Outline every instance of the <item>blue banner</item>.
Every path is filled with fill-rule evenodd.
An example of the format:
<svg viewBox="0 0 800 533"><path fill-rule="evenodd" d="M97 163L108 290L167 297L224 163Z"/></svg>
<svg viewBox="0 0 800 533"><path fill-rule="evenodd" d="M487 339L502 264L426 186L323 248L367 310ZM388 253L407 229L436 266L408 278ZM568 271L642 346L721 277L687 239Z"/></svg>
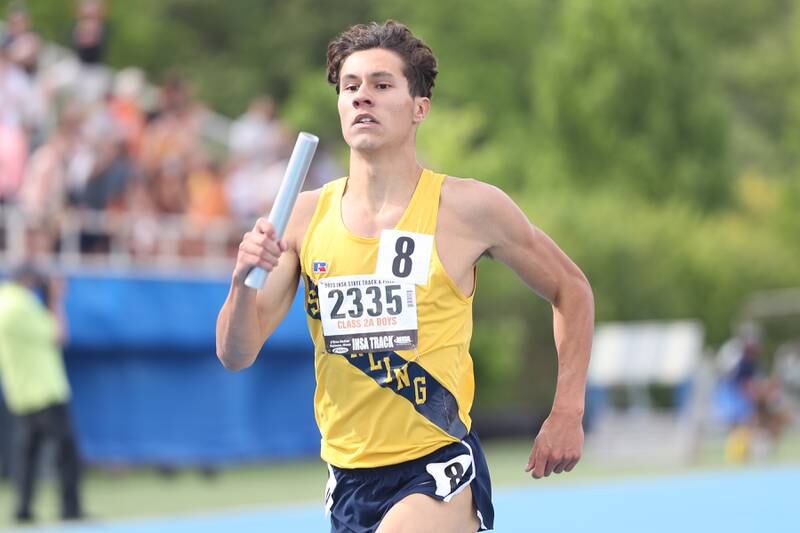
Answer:
<svg viewBox="0 0 800 533"><path fill-rule="evenodd" d="M215 320L228 291L228 281L76 276L69 278L66 305L70 338L65 357L73 394L72 405L81 450L86 460L93 463L139 463L185 465L203 465L315 455L319 449L319 435L313 416L314 371L313 347L306 327L303 290L299 291L289 314L263 348L254 366L233 374L222 367L215 354Z"/></svg>

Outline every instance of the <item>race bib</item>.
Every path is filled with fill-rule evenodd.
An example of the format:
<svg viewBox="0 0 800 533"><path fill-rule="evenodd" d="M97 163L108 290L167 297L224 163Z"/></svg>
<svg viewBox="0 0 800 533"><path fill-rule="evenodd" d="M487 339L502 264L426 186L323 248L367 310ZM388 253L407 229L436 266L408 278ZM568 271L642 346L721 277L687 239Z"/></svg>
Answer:
<svg viewBox="0 0 800 533"><path fill-rule="evenodd" d="M428 279L434 239L433 235L393 230L382 230L380 238L378 256L375 274L382 277L388 277L424 286L428 284Z"/></svg>
<svg viewBox="0 0 800 533"><path fill-rule="evenodd" d="M323 332L327 353L343 354L416 349L418 331L415 284L372 275L355 275L319 279L318 283L319 299Z"/></svg>

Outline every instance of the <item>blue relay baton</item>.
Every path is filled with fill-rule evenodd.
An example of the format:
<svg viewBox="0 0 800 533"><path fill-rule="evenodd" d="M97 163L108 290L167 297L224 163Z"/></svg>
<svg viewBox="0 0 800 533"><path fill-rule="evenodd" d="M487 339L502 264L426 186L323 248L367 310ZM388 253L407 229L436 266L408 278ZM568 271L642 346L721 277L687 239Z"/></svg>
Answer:
<svg viewBox="0 0 800 533"><path fill-rule="evenodd" d="M309 133L301 132L298 136L296 143L288 163L284 176L268 218L276 233L276 240L282 239L285 229L297 198L307 175L313 157L319 141L318 137ZM250 288L257 289L262 288L269 273L260 267L254 267L248 274L245 280L245 285Z"/></svg>

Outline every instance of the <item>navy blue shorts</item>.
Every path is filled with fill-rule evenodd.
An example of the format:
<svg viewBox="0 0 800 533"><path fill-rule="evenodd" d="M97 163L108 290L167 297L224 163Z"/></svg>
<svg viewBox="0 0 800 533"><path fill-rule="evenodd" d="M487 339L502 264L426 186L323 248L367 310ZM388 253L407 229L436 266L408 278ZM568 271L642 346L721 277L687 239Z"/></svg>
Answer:
<svg viewBox="0 0 800 533"><path fill-rule="evenodd" d="M463 441L447 445L426 456L399 464L381 467L357 469L343 469L329 465L329 478L326 487L325 500L326 512L330 516L332 533L374 533L387 512L397 503L408 495L418 493L427 495L438 500L447 502L467 487L471 487L474 506L477 510L481 531L493 528L494 512L491 500L491 485L487 463L478 438L474 432L470 432Z"/></svg>

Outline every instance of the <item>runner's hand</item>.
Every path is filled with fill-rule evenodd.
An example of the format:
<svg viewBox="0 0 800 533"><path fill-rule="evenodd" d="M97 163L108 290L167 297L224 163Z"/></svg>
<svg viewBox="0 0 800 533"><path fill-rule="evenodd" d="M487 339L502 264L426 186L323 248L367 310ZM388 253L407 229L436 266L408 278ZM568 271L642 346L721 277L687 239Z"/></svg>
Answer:
<svg viewBox="0 0 800 533"><path fill-rule="evenodd" d="M251 231L245 233L239 247L236 264L233 274L233 280L242 286L247 275L253 267L258 266L269 272L277 266L280 255L288 248L285 241L276 239L275 229L267 219L259 218Z"/></svg>
<svg viewBox="0 0 800 533"><path fill-rule="evenodd" d="M582 424L582 416L573 414L553 413L546 419L535 440L525 471L530 473L535 478L548 477L551 473L570 472L580 459L584 440L584 434Z"/></svg>

